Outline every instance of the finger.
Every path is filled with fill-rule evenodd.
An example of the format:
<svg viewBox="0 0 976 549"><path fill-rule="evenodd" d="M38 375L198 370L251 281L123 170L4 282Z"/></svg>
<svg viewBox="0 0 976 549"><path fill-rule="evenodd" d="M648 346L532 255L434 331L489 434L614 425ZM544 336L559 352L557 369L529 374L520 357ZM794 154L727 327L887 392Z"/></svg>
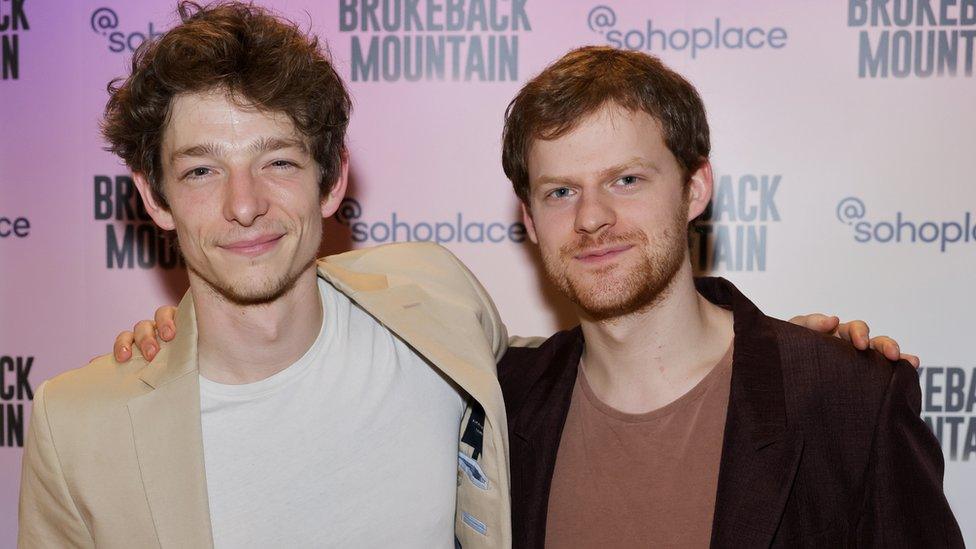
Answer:
<svg viewBox="0 0 976 549"><path fill-rule="evenodd" d="M841 337L851 342L857 349L862 350L869 348L870 344L869 334L870 334L869 326L864 321L856 320L840 324L838 332Z"/></svg>
<svg viewBox="0 0 976 549"><path fill-rule="evenodd" d="M870 348L879 351L888 359L894 361L901 359L900 345L895 340L887 336L878 336L870 339Z"/></svg>
<svg viewBox="0 0 976 549"><path fill-rule="evenodd" d="M920 366L920 359L917 355L905 354L903 353L900 358L907 361L917 370Z"/></svg>
<svg viewBox="0 0 976 549"><path fill-rule="evenodd" d="M798 325L805 326L805 322L808 315L797 315L789 319L789 322Z"/></svg>
<svg viewBox="0 0 976 549"><path fill-rule="evenodd" d="M840 322L839 318L835 316L830 316L819 313L810 314L811 320L817 326L811 326L811 329L827 334L831 334L835 332Z"/></svg>
<svg viewBox="0 0 976 549"><path fill-rule="evenodd" d="M113 354L117 362L126 362L133 356L131 351L134 338L133 332L128 331L124 331L117 336L113 348Z"/></svg>
<svg viewBox="0 0 976 549"><path fill-rule="evenodd" d="M135 338L135 344L140 350L144 358L148 361L152 361L159 349L159 345L156 338L154 321L144 320L137 323L134 328Z"/></svg>
<svg viewBox="0 0 976 549"><path fill-rule="evenodd" d="M171 341L175 336L176 330L175 321L176 307L170 306L164 306L157 309L154 316L155 320L156 328L160 338L164 341Z"/></svg>
<svg viewBox="0 0 976 549"><path fill-rule="evenodd" d="M813 313L811 314L794 316L790 322L821 333L832 333L839 323L839 319L834 316L830 316L819 313Z"/></svg>

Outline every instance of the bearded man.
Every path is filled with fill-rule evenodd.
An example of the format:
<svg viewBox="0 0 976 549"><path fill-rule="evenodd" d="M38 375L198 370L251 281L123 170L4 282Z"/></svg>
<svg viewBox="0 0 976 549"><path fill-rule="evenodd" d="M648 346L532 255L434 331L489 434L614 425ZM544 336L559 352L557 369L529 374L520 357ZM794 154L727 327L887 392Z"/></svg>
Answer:
<svg viewBox="0 0 976 549"><path fill-rule="evenodd" d="M717 278L693 279L686 234L688 224L704 211L714 191L708 126L700 96L688 82L653 57L637 52L590 46L569 53L525 85L508 107L503 142L503 165L521 202L529 237L538 244L549 280L576 304L581 326L556 334L538 348L511 348L499 365L511 437L513 540L516 547L698 547L863 546L962 547L961 533L942 491L943 459L938 442L920 417L920 393L916 371L906 361L890 362L875 352L860 352L836 340L766 316L728 281Z"/></svg>

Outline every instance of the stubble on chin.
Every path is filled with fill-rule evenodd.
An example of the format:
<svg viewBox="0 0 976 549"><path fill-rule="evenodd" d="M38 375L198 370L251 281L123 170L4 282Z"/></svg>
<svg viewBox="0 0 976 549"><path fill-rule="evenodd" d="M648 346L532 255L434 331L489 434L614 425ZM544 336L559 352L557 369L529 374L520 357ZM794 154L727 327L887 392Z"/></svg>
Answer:
<svg viewBox="0 0 976 549"><path fill-rule="evenodd" d="M297 267L281 273L269 275L262 280L235 280L234 273L224 273L230 276L222 277L215 276L212 272L201 269L188 257L184 256L187 270L203 282L210 294L220 300L235 305L243 307L266 305L280 299L294 288L300 277L309 269L314 268L316 258L314 253Z"/></svg>
<svg viewBox="0 0 976 549"><path fill-rule="evenodd" d="M314 266L316 259L313 255L301 268L288 271L277 276L270 276L260 282L244 283L237 283L218 280L213 277L205 275L191 264L187 262L188 269L206 284L211 293L217 298L237 306L257 306L269 304L281 298L292 290L303 273Z"/></svg>

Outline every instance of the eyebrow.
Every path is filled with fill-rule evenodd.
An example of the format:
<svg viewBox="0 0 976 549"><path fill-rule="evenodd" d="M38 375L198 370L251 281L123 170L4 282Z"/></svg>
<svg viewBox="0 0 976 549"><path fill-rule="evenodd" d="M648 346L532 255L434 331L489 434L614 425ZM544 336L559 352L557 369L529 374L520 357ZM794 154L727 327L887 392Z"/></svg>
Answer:
<svg viewBox="0 0 976 549"><path fill-rule="evenodd" d="M221 156L223 152L223 147L215 143L205 143L182 148L173 152L170 159L172 163L181 158L188 157Z"/></svg>
<svg viewBox="0 0 976 549"><path fill-rule="evenodd" d="M602 180L610 179L621 175L635 169L642 169L654 172L659 171L655 164L636 157L627 161L607 168L598 172L597 176ZM573 182L574 177L543 176L538 179L538 185L540 186L552 184L561 185Z"/></svg>
<svg viewBox="0 0 976 549"><path fill-rule="evenodd" d="M308 153L308 147L302 140L290 138L264 137L256 140L251 143L248 148L253 152L258 153L264 153L293 147L298 149L304 153ZM185 147L174 152L171 156L171 163L181 158L192 157L214 156L217 157L224 155L225 148L217 143L209 142Z"/></svg>
<svg viewBox="0 0 976 549"><path fill-rule="evenodd" d="M298 139L288 138L264 137L252 143L249 148L254 152L260 153L274 151L289 148L296 148L305 153L309 151L304 141Z"/></svg>

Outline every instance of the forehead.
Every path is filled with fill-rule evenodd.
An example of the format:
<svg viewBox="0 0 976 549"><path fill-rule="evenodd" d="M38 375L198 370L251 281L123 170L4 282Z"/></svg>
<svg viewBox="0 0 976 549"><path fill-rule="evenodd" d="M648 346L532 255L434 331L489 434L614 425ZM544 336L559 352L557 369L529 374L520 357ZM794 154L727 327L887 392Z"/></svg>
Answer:
<svg viewBox="0 0 976 549"><path fill-rule="evenodd" d="M607 167L638 160L654 165L659 169L669 169L672 165L677 168L677 160L667 148L660 123L645 111L631 111L615 105L608 105L586 117L570 131L553 140L533 140L527 159L530 181L534 181L541 177L578 178L593 172L598 172Z"/></svg>
<svg viewBox="0 0 976 549"><path fill-rule="evenodd" d="M162 147L164 151L171 151L182 147L208 142L232 146L249 142L257 138L299 138L300 136L288 115L282 112L269 112L239 105L223 91L211 91L188 94L182 94L173 98L168 120L164 129Z"/></svg>

